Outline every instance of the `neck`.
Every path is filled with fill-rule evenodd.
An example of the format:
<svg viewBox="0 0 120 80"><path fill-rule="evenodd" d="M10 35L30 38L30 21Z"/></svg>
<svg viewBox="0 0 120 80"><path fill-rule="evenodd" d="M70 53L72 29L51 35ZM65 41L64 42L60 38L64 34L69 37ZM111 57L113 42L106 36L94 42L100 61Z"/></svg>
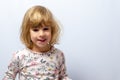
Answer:
<svg viewBox="0 0 120 80"><path fill-rule="evenodd" d="M46 52L50 50L51 48L51 46L49 45L47 46L42 48L34 47L30 50L32 50L36 52Z"/></svg>

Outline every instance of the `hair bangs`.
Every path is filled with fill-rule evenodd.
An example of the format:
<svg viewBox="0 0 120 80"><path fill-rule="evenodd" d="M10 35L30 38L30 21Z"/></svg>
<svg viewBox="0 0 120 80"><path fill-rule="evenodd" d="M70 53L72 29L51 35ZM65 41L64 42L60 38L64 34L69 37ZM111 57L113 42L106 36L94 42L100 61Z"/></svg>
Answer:
<svg viewBox="0 0 120 80"><path fill-rule="evenodd" d="M50 18L45 16L46 15L42 15L38 13L35 13L33 16L32 14L29 20L30 21L29 24L30 22L30 27L33 28L41 27L46 26L51 27L49 26L53 23L52 22Z"/></svg>

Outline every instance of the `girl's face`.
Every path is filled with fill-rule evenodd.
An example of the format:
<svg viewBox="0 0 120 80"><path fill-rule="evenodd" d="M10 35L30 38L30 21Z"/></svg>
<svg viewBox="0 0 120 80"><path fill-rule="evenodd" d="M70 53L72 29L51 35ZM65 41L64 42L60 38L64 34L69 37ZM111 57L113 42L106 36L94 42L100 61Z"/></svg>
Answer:
<svg viewBox="0 0 120 80"><path fill-rule="evenodd" d="M30 29L30 33L31 41L33 42L33 46L34 50L38 51L36 50L40 51L39 50L47 48L51 39L51 28L46 26L42 27L40 27L32 28Z"/></svg>

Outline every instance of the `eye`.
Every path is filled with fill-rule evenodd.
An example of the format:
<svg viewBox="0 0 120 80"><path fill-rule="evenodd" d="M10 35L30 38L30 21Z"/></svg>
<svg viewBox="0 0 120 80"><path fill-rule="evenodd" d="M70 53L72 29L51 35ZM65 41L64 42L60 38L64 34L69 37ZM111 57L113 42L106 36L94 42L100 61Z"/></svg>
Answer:
<svg viewBox="0 0 120 80"><path fill-rule="evenodd" d="M46 27L42 29L45 30L45 31L50 29L47 27Z"/></svg>
<svg viewBox="0 0 120 80"><path fill-rule="evenodd" d="M40 29L36 28L31 29L35 32L40 31L38 30Z"/></svg>

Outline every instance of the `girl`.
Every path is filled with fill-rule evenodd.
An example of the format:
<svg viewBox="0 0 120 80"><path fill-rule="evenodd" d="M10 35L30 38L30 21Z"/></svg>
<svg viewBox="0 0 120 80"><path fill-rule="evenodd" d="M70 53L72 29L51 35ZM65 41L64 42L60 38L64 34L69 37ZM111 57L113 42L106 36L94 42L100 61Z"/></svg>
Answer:
<svg viewBox="0 0 120 80"><path fill-rule="evenodd" d="M70 80L67 75L66 73L65 60L63 52L53 46L58 42L60 31L60 29L58 24L55 20L51 12L46 8L42 6L34 6L28 10L25 15L23 21L21 28L21 33L20 38L24 45L25 43L26 48L22 50L16 52L13 57L8 67L8 71L7 71L5 76L4 76L3 80L15 80L17 73L19 77L19 80Z"/></svg>

